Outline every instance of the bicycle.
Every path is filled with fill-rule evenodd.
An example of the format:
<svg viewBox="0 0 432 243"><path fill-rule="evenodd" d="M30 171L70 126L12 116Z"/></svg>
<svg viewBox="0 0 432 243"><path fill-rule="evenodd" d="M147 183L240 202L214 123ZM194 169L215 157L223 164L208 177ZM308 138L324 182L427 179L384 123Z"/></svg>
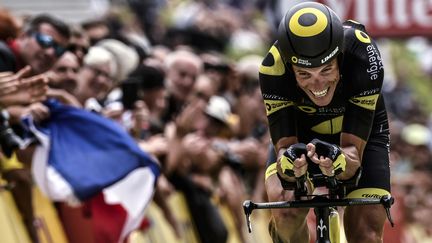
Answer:
<svg viewBox="0 0 432 243"><path fill-rule="evenodd" d="M386 211L387 217L393 228L394 224L390 212L390 208L394 201L393 197L386 195L379 198L345 198L347 187L356 186L361 175L361 169L359 169L353 179L345 181L338 180L333 176L329 177L322 174L316 174L308 176L312 183L316 187L324 187L328 189L328 194L322 194L316 195L314 194L308 195L306 185L305 187L306 176L296 178L296 182L294 188L295 196L295 200L291 201L266 202L262 203L254 203L249 200L244 201L243 206L244 212L246 216L246 221L249 233L253 232L252 231L250 216L255 209L295 208L313 208L316 219L316 243L340 243L340 227L339 216L337 211L337 207L346 206L371 205L376 204L382 204ZM304 197L309 199L300 199Z"/></svg>

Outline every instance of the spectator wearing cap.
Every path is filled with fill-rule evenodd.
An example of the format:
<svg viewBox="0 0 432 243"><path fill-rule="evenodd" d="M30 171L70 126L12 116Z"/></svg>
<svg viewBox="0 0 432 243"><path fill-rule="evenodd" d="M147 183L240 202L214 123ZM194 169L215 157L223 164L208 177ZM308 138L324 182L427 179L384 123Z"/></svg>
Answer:
<svg viewBox="0 0 432 243"><path fill-rule="evenodd" d="M223 159L225 154L220 147L213 144L216 140L224 138L219 137L223 130L227 128L226 123L231 112L227 101L221 97L212 96L208 103L203 99L198 100L194 103L189 103L181 113L187 112L193 105L195 110L193 122L194 126L194 131L186 134L181 134L177 133L170 141L167 161L166 170L167 176L173 185L184 194L201 242L226 242L227 238L227 229L216 206L212 203L210 199L214 193L217 186L216 182L219 172L223 165ZM207 237L212 234L211 240Z"/></svg>
<svg viewBox="0 0 432 243"><path fill-rule="evenodd" d="M220 96L212 96L209 101L209 102L204 111L204 112L209 119L204 119L205 121L197 127L197 132L202 135L210 138L219 136L224 133L223 130L228 128L229 129L232 116L231 109L229 104L226 99Z"/></svg>
<svg viewBox="0 0 432 243"><path fill-rule="evenodd" d="M430 146L432 141L432 137L431 132L425 125L418 123L411 123L402 128L401 135L402 140L405 144L404 151L405 156L410 163L412 170L417 170L432 171L432 155L430 150Z"/></svg>

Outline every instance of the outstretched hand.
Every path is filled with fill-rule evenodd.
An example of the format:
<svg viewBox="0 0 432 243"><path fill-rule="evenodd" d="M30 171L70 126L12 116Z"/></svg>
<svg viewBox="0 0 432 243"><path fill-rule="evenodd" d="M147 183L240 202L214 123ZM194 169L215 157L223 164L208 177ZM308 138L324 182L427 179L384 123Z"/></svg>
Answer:
<svg viewBox="0 0 432 243"><path fill-rule="evenodd" d="M16 73L8 72L0 72L0 105L4 107L15 105L24 105L45 100L48 88L48 78L46 74L41 74L33 76L30 76L31 72L31 66L27 66L20 70Z"/></svg>

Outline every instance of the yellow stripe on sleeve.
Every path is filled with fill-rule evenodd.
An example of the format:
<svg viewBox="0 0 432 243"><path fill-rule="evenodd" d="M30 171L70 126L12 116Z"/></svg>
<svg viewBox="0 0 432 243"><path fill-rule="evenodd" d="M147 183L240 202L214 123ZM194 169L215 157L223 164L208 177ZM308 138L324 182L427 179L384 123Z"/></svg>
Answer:
<svg viewBox="0 0 432 243"><path fill-rule="evenodd" d="M265 174L265 180L271 176L277 173L277 163L275 162L273 163L267 167Z"/></svg>

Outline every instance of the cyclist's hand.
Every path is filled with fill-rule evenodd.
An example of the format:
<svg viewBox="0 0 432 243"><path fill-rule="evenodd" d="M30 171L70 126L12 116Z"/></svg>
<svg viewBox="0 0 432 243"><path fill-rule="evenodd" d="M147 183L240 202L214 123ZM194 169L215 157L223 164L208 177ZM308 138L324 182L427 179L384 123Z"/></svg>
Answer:
<svg viewBox="0 0 432 243"><path fill-rule="evenodd" d="M306 149L306 145L302 143L298 143L290 146L282 155L278 160L277 169L279 174L281 178L287 181L293 181L294 177L298 178L305 174L307 171Z"/></svg>
<svg viewBox="0 0 432 243"><path fill-rule="evenodd" d="M324 175L330 176L337 175L345 171L346 165L346 161L344 156L340 147L334 144L329 143L322 141L318 139L313 139L307 146L307 151L308 149L307 155L314 163L318 164L320 168Z"/></svg>

